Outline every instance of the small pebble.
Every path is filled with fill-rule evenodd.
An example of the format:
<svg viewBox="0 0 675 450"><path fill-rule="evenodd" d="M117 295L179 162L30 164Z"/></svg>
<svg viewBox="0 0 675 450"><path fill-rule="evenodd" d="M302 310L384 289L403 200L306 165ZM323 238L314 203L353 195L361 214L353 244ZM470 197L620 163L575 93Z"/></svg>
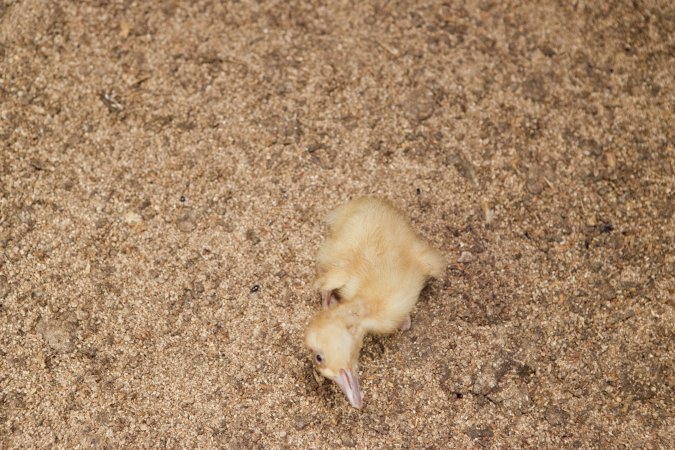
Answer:
<svg viewBox="0 0 675 450"><path fill-rule="evenodd" d="M138 214L134 212L128 212L127 214L126 212L124 219L127 224L136 224L142 222L142 217Z"/></svg>
<svg viewBox="0 0 675 450"><path fill-rule="evenodd" d="M193 282L192 293L192 297L196 299L197 298L201 297L201 296L205 290L204 286L202 282L195 282L194 284Z"/></svg>
<svg viewBox="0 0 675 450"><path fill-rule="evenodd" d="M338 153L335 148L324 146L322 146L315 149L311 152L308 152L311 156L310 160L314 163L318 165L322 168L327 170L331 170L335 167L335 162L338 158Z"/></svg>
<svg viewBox="0 0 675 450"><path fill-rule="evenodd" d="M497 379L497 375L494 370L489 369L489 368L478 373L474 382L472 390L474 394L482 395L486 395L493 391L497 387L499 380Z"/></svg>
<svg viewBox="0 0 675 450"><path fill-rule="evenodd" d="M177 225L178 229L182 232L190 232L192 231L197 227L195 222L196 218L196 214L193 210L188 208L180 216L177 221Z"/></svg>
<svg viewBox="0 0 675 450"><path fill-rule="evenodd" d="M479 426L475 426L466 430L465 432L470 438L480 440L486 440L490 439L494 436L494 432L492 430L490 426L485 426L483 427Z"/></svg>
<svg viewBox="0 0 675 450"><path fill-rule="evenodd" d="M246 239L253 243L254 245L259 243L260 241L261 240L253 229L250 229L246 231Z"/></svg>
<svg viewBox="0 0 675 450"><path fill-rule="evenodd" d="M47 164L40 160L36 158L32 158L29 164L34 168L34 169L39 171L44 170L47 168Z"/></svg>
<svg viewBox="0 0 675 450"><path fill-rule="evenodd" d="M449 157L449 162L453 164L460 175L468 180L477 186L478 182L475 169L473 164L466 158L462 152L458 150L457 152Z"/></svg>
<svg viewBox="0 0 675 450"><path fill-rule="evenodd" d="M260 290L260 286L257 284L253 286L252 286L250 290L251 293L254 293L259 291Z"/></svg>
<svg viewBox="0 0 675 450"><path fill-rule="evenodd" d="M467 263L471 262L475 260L475 257L471 252L465 251L461 253L461 254L457 261L457 262L462 263Z"/></svg>
<svg viewBox="0 0 675 450"><path fill-rule="evenodd" d="M5 275L0 275L0 299L4 299L6 297L9 292L9 285L7 279Z"/></svg>
<svg viewBox="0 0 675 450"><path fill-rule="evenodd" d="M611 224L607 223L604 223L599 226L599 231L602 233L610 233L614 228Z"/></svg>
<svg viewBox="0 0 675 450"><path fill-rule="evenodd" d="M349 434L346 433L342 435L340 439L343 446L348 447L352 447L356 446L356 442L355 441Z"/></svg>
<svg viewBox="0 0 675 450"><path fill-rule="evenodd" d="M495 213L493 207L492 209L487 201L488 200L482 200L481 203L481 207L484 219L486 224L490 224L493 222Z"/></svg>
<svg viewBox="0 0 675 450"><path fill-rule="evenodd" d="M311 418L307 416L302 416L295 419L295 426L296 430L301 430L305 428L310 424L311 420Z"/></svg>
<svg viewBox="0 0 675 450"><path fill-rule="evenodd" d="M74 349L75 345L73 341L73 337L67 326L65 324L55 321L48 322L41 318L41 322L35 327L42 335L48 345L54 350L60 353L69 353Z"/></svg>
<svg viewBox="0 0 675 450"><path fill-rule="evenodd" d="M183 203L186 201L186 197L182 195L180 198L180 202Z"/></svg>
<svg viewBox="0 0 675 450"><path fill-rule="evenodd" d="M419 88L410 93L404 105L405 111L408 118L417 122L421 122L429 118L433 115L435 108L435 100L432 92L427 89Z"/></svg>
<svg viewBox="0 0 675 450"><path fill-rule="evenodd" d="M316 152L316 151L321 149L324 148L324 144L322 143L312 143L314 144L310 144L307 148L307 152L312 153Z"/></svg>
<svg viewBox="0 0 675 450"><path fill-rule="evenodd" d="M543 191L544 187L544 186L543 182L539 179L530 179L527 184L527 188L530 193L534 195L538 195L539 194Z"/></svg>
<svg viewBox="0 0 675 450"><path fill-rule="evenodd" d="M565 424L569 419L569 414L561 408L557 406L551 406L546 409L544 416L547 422L551 425L555 426L559 426Z"/></svg>

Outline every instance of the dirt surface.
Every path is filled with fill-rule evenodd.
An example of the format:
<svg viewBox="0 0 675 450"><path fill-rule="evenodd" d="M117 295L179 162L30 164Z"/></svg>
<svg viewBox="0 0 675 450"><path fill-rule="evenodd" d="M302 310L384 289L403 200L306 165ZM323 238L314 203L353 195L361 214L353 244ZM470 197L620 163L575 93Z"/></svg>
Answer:
<svg viewBox="0 0 675 450"><path fill-rule="evenodd" d="M501 1L433 2L237 2L117 1L57 2L0 0L0 448L50 447L271 448L674 448L675 163L675 8L671 2ZM332 383L317 381L302 343L303 327L321 305L313 286L315 254L324 233L323 217L330 208L363 193L389 198L410 215L416 228L448 256L447 273L424 289L409 332L368 339L360 360L365 409L353 409Z"/></svg>

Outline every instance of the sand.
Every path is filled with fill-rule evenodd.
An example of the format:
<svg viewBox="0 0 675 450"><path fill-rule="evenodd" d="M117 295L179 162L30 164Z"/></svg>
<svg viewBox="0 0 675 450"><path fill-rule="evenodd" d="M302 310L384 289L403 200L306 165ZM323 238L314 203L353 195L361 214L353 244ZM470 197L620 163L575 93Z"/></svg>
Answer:
<svg viewBox="0 0 675 450"><path fill-rule="evenodd" d="M54 2L0 1L0 447L5 448L530 448L672 448L674 440L675 158L675 8L670 1L652 2L300 2ZM352 409L334 384L315 379L302 339L304 326L321 305L314 288L314 256L325 232L324 215L346 199L367 194L388 198L409 214L416 228L448 257L447 272L423 291L409 332L368 339L360 359L364 409Z"/></svg>

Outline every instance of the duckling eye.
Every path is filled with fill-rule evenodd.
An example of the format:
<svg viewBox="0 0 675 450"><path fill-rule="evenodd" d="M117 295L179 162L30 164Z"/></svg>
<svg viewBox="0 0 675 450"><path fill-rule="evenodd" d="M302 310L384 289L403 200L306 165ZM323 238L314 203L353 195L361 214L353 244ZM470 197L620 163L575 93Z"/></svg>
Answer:
<svg viewBox="0 0 675 450"><path fill-rule="evenodd" d="M317 353L315 357L316 362L319 364L323 363L324 359L324 357L320 354Z"/></svg>

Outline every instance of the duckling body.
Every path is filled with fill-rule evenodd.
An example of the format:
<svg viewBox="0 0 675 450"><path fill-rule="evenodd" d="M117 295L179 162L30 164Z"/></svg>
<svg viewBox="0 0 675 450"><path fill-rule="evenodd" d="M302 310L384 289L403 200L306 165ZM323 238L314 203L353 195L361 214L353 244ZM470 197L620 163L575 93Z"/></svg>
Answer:
<svg viewBox="0 0 675 450"><path fill-rule="evenodd" d="M417 234L404 214L386 200L364 197L346 203L330 213L327 220L329 228L327 236L318 253L318 275L316 286L321 292L323 309L308 325L305 340L307 346L314 351L317 368L323 375L336 381L345 393L353 406L360 407L362 403L357 371L359 353L364 336L370 333L387 334L399 329L407 329L410 325L410 314L427 279L431 277L438 277L443 273L445 262L442 255Z"/></svg>

